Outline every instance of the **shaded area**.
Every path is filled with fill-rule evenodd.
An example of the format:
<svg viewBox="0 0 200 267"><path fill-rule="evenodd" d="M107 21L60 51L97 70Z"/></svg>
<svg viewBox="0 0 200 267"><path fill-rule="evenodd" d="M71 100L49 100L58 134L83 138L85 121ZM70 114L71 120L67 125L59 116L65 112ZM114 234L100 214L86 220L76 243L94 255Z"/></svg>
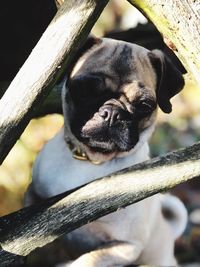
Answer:
<svg viewBox="0 0 200 267"><path fill-rule="evenodd" d="M187 208L189 215L189 219L187 227L185 232L183 236L177 240L176 245L176 252L178 259L182 262L200 262L200 176L186 183L181 184L175 187L171 192L177 196L183 201Z"/></svg>
<svg viewBox="0 0 200 267"><path fill-rule="evenodd" d="M56 12L56 6L53 0L28 0L22 0L18 1L1 1L0 20L0 30L1 34L0 51L0 81L11 81L14 77L32 50L50 22L54 16Z"/></svg>
<svg viewBox="0 0 200 267"><path fill-rule="evenodd" d="M9 252L5 251L4 250L0 248L0 254L3 259L4 257L5 262L2 266L1 264L2 267L5 266L20 267L25 266L26 258ZM9 259L12 258L12 261Z"/></svg>

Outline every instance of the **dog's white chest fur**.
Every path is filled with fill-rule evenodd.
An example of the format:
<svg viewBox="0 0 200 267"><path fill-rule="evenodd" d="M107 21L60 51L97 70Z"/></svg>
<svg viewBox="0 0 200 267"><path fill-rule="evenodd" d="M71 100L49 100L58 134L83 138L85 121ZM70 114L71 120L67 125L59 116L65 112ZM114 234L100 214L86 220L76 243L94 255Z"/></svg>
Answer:
<svg viewBox="0 0 200 267"><path fill-rule="evenodd" d="M73 158L72 152L69 149L64 140L64 133L63 128L54 138L47 143L39 155L34 165L33 172L34 190L41 196L46 198L47 197L53 196L63 192L77 187L87 183L101 177L105 176L114 172L133 165L144 161L148 159L149 149L147 143L144 143L138 150L134 152L134 157L132 154L127 156L123 158L114 158L113 160L96 165L88 161L81 161Z"/></svg>

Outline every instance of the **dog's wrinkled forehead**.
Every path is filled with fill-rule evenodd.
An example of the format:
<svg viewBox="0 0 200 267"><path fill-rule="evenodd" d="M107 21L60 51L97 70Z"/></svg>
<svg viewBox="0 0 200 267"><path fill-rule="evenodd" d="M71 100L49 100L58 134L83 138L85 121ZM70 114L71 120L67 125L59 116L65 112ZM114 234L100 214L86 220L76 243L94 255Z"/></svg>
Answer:
<svg viewBox="0 0 200 267"><path fill-rule="evenodd" d="M99 75L104 77L108 87L115 92L122 85L129 84L135 81L139 81L149 88L155 89L156 85L156 76L149 59L148 54L149 51L146 49L137 45L121 41L108 39L104 38L100 44L95 45L92 49L87 52L79 59L72 72L71 77L72 79L77 75L83 75L92 74Z"/></svg>

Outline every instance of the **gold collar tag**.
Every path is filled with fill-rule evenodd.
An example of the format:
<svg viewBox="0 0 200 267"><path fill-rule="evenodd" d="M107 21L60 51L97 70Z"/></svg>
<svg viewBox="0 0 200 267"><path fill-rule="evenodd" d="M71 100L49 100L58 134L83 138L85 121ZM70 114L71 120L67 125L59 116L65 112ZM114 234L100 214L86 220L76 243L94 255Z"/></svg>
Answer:
<svg viewBox="0 0 200 267"><path fill-rule="evenodd" d="M89 161L94 164L97 165L101 164L103 162L98 161L94 161L89 159L85 152L82 151L80 147L75 147L71 142L67 142L69 148L72 152L74 160L75 159L85 161Z"/></svg>
<svg viewBox="0 0 200 267"><path fill-rule="evenodd" d="M74 158L80 160L87 161L88 159L88 158L84 152L83 152L78 148L76 148L76 150L75 148L73 152L72 150L73 156Z"/></svg>

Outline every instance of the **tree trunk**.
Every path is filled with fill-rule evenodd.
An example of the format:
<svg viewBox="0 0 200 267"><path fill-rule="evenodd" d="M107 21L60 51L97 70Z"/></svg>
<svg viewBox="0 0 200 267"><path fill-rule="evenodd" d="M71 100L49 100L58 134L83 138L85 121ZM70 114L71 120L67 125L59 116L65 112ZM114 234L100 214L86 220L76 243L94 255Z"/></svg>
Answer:
<svg viewBox="0 0 200 267"><path fill-rule="evenodd" d="M92 27L109 0L70 0L63 3L55 17L24 64L0 101L0 164L2 162L10 150L22 133L35 111L47 95L64 70L69 66L69 64L81 43L85 40Z"/></svg>
<svg viewBox="0 0 200 267"><path fill-rule="evenodd" d="M39 205L26 208L12 214L5 216L0 219L0 242L2 249L0 252L0 266L7 266L20 257L27 255L33 250L55 240L56 238L100 217L143 199L159 192L165 191L180 183L191 179L200 175L200 143L180 151L167 154L165 157L157 158L147 162L130 167L108 177L94 181L70 194L66 193L60 195L52 198Z"/></svg>
<svg viewBox="0 0 200 267"><path fill-rule="evenodd" d="M158 0L129 0L129 2L141 11L145 16L149 18L163 35L165 40L167 44L178 56L182 61L187 70L193 75L197 82L200 82L200 5L199 1L191 0Z"/></svg>

